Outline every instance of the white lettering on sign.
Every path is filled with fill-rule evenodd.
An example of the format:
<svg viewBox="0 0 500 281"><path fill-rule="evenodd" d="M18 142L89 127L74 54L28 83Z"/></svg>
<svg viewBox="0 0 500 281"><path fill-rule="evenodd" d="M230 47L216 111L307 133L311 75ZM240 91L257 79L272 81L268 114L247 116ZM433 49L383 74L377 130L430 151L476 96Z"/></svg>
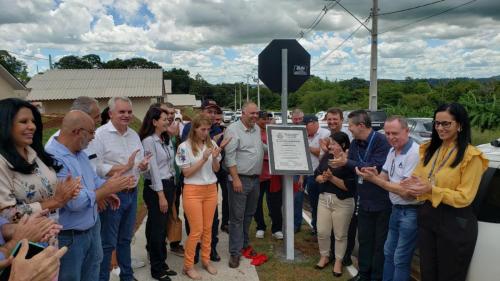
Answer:
<svg viewBox="0 0 500 281"><path fill-rule="evenodd" d="M293 75L307 76L307 72L308 66L304 65L294 65L293 70Z"/></svg>

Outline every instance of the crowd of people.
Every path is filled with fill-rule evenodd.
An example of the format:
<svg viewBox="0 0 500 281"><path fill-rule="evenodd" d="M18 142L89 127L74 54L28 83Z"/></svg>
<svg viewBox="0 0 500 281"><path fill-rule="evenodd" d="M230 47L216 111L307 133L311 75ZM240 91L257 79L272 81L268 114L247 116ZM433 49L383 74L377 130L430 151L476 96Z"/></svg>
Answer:
<svg viewBox="0 0 500 281"><path fill-rule="evenodd" d="M144 176L143 198L148 211L145 231L147 252L152 276L155 280L167 281L178 273L167 264L168 245L171 252L184 257L182 273L195 281L203 278L194 265L200 261L203 269L213 276L218 273L213 263L222 260L217 250L219 230L229 233L229 268L239 268L241 256L252 258L257 255L250 242L250 223L256 222L256 239L264 238L266 230L263 207L265 198L272 224L271 231L273 239L283 239L281 176L270 174L266 127L273 122L271 116L251 101L243 105L241 119L226 127L221 124L222 110L213 100L205 100L199 113L187 125L174 121L175 109L171 103L151 104L137 133L130 126L133 116L133 104L127 97L112 97L102 114L96 99L79 96L63 119L61 126L44 147L42 141L43 126L41 114L29 102L13 98L0 100L0 118L4 123L0 131L0 267L10 269L8 280L109 280L113 251L120 269L120 280L135 280L131 256L131 245L136 220L139 177ZM392 116L385 121L384 134L372 130L369 114L363 110L352 111L348 116L348 131L343 128L343 111L337 108L328 109L325 119L329 127L322 129L316 116L306 115L298 108L292 112L292 124L305 126L314 174L294 176L294 230L302 231L302 210L305 190L311 207L312 233L317 238L319 258L315 268L322 271L331 262L333 278L342 276L344 266L352 264L351 255L357 239L359 246L359 274L351 280L409 280L411 262L415 248L419 246L422 281L465 280L477 236L477 220L471 207L487 162L482 153L471 144L471 130L467 112L460 104L452 103L439 106L434 113L431 141L419 146L409 138L408 124L404 117ZM26 255L31 248L30 240L44 249L30 258ZM187 238L182 246L181 201ZM218 192L222 195L222 216L219 221ZM19 246L16 256L10 254Z"/></svg>

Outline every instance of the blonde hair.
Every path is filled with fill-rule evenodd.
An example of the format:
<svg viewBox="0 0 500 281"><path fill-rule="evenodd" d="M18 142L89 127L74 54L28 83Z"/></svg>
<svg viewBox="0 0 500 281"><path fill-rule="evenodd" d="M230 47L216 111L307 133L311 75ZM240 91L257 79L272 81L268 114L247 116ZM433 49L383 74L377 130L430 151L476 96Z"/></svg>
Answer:
<svg viewBox="0 0 500 281"><path fill-rule="evenodd" d="M193 119L191 123L191 128L188 135L188 140L191 146L192 152L195 157L198 155L199 151L203 148L203 144L204 144L209 148L213 148L213 146L209 133L206 137L200 144L200 139L196 137L196 132L195 130L204 125L212 126L212 122L209 116L205 114L197 114Z"/></svg>

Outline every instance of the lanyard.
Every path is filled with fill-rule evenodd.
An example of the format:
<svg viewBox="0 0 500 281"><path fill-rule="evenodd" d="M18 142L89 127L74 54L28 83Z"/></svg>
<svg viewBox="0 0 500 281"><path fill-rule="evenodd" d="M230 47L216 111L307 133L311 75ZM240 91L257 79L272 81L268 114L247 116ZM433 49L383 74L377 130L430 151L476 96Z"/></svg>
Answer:
<svg viewBox="0 0 500 281"><path fill-rule="evenodd" d="M374 136L375 136L375 132L372 132L372 136L371 136L367 147L365 151L364 156L362 159L358 148L358 155L359 161L364 162L368 161L367 160L368 153L370 149L373 142Z"/></svg>
<svg viewBox="0 0 500 281"><path fill-rule="evenodd" d="M437 159L439 156L440 151L442 147L443 146L440 146L436 154L436 159L435 157L431 170L429 171L428 178L430 182L431 177L439 172L440 170L449 159L450 158L452 153L455 151L456 147L456 146L453 147L445 158L441 163L435 172L434 171L437 160Z"/></svg>

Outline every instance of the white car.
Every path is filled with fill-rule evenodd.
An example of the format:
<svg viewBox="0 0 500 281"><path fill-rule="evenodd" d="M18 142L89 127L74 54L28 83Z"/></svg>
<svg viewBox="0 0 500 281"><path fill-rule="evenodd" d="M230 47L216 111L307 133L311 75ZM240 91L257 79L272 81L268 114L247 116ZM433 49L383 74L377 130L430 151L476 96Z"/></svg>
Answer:
<svg viewBox="0 0 500 281"><path fill-rule="evenodd" d="M483 175L473 206L476 212L478 219L478 235L474 252L467 276L467 281L494 280L500 280L500 266L495 265L500 259L500 163L500 138L490 143L477 146L485 155L489 160L489 167Z"/></svg>
<svg viewBox="0 0 500 281"><path fill-rule="evenodd" d="M223 111L223 122L226 123L232 122L234 119L234 117L235 113L231 111Z"/></svg>

